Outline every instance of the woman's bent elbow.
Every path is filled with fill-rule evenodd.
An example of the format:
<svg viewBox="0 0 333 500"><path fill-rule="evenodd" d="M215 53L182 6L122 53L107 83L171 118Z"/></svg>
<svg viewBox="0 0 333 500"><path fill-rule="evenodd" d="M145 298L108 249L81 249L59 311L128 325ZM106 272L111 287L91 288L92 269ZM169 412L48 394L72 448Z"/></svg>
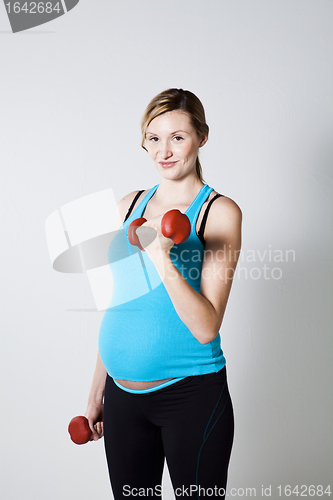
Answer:
<svg viewBox="0 0 333 500"><path fill-rule="evenodd" d="M206 332L203 334L198 338L197 338L200 343L204 345L208 344L214 340L218 334L218 332L212 332L208 333Z"/></svg>

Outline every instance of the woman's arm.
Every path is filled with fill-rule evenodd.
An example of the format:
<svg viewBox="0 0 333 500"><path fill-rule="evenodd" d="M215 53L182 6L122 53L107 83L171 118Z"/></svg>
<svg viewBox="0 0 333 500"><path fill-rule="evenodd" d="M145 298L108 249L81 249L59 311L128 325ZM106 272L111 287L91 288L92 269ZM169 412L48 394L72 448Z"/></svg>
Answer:
<svg viewBox="0 0 333 500"><path fill-rule="evenodd" d="M105 384L107 372L98 353L96 365L92 383L88 399L87 407L85 415L88 420L92 435L91 440L97 440L103 436L103 403ZM117 207L114 224L114 231L118 230L122 223L128 209L129 205L138 191L130 193L120 200Z"/></svg>
<svg viewBox="0 0 333 500"><path fill-rule="evenodd" d="M88 404L99 405L103 402L104 390L107 372L98 353L95 371L88 399Z"/></svg>
<svg viewBox="0 0 333 500"><path fill-rule="evenodd" d="M241 230L242 214L240 208L230 198L220 197L212 205L207 220L205 232L205 244L204 261L202 267L201 284L200 293L194 290L174 265L170 256L171 244L169 238L164 238L160 231L160 217L146 222L142 227L146 226L155 227L158 235L154 242L144 249L153 262L161 278L173 304L180 318L199 342L205 345L213 340L219 331L223 318L231 288L234 274L239 256L241 245ZM137 231L140 240L140 227Z"/></svg>
<svg viewBox="0 0 333 500"><path fill-rule="evenodd" d="M86 410L85 415L88 420L89 426L92 433L91 440L97 440L103 436L103 401L105 384L107 373L98 352L96 367L88 399L87 409Z"/></svg>

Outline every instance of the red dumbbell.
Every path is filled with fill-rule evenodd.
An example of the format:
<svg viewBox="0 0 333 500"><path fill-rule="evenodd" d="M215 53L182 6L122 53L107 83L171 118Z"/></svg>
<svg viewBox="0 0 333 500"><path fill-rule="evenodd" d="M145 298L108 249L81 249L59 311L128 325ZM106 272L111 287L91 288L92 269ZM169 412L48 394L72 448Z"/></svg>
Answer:
<svg viewBox="0 0 333 500"><path fill-rule="evenodd" d="M147 219L143 218L140 218L136 219L129 225L128 230L128 238L131 245L135 245L139 247L140 249L144 251L144 249L141 245L138 237L136 233L136 229L147 221Z"/></svg>
<svg viewBox="0 0 333 500"><path fill-rule="evenodd" d="M90 441L91 436L91 432L87 418L84 416L75 416L70 422L68 427L68 431L73 442L79 445L84 444Z"/></svg>
<svg viewBox="0 0 333 500"><path fill-rule="evenodd" d="M165 213L161 221L161 229L163 236L167 237L172 239L175 244L180 244L186 241L190 235L191 229L191 224L187 216L181 212L177 209L173 209Z"/></svg>
<svg viewBox="0 0 333 500"><path fill-rule="evenodd" d="M177 209L173 209L165 213L161 221L161 230L164 237L171 238L175 244L179 244L185 242L189 237L191 229L191 225L188 217ZM138 218L131 223L128 229L128 237L130 244L138 246L141 250L145 250L141 245L138 237L136 233L137 228L146 222L146 218Z"/></svg>

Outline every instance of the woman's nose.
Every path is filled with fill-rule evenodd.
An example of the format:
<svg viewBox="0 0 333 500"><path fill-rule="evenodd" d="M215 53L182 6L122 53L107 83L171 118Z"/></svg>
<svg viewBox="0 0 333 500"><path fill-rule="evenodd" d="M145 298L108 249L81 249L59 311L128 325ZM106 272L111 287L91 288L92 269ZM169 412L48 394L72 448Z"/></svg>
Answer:
<svg viewBox="0 0 333 500"><path fill-rule="evenodd" d="M172 156L172 151L169 143L167 142L161 142L160 144L160 148L159 152L161 159L167 159Z"/></svg>

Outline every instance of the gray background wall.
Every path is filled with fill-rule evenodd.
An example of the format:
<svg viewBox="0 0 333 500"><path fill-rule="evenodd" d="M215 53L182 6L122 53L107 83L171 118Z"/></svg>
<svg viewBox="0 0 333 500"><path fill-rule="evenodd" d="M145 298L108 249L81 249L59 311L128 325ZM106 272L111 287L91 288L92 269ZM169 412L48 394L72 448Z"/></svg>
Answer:
<svg viewBox="0 0 333 500"><path fill-rule="evenodd" d="M108 499L111 495L102 441L76 447L69 439L66 428L71 417L84 412L96 359L98 332L103 313L97 312L86 276L57 273L51 267L43 228L47 216L67 202L112 186L117 200L132 190L150 188L160 180L147 154L140 147L139 120L148 101L163 89L173 86L193 90L204 104L212 135L201 153L205 182L235 200L243 210L243 253L221 332L235 414L235 440L230 464L228 489L239 489L235 499L246 496L245 488L256 487L258 499L262 497L261 487L272 486L272 497L278 497L277 485L329 485L332 475L332 333L332 286L332 34L333 2L328 0L241 0L225 1L169 0L81 1L74 10L53 22L12 35L4 6L0 7L1 94L0 101L2 231L1 352L1 497L7 500L23 498L37 500ZM167 471L163 482L166 499L174 498Z"/></svg>

